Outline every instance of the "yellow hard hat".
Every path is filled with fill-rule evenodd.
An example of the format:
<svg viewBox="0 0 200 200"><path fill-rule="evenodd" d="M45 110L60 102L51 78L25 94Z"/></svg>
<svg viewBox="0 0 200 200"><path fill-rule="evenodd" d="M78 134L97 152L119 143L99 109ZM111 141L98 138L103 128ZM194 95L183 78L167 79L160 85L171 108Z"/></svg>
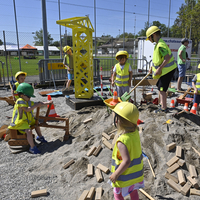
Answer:
<svg viewBox="0 0 200 200"><path fill-rule="evenodd" d="M139 112L136 106L133 104L129 102L121 102L117 104L113 110L115 113L129 121L135 124L137 124L137 123L139 116Z"/></svg>
<svg viewBox="0 0 200 200"><path fill-rule="evenodd" d="M147 36L146 40L149 40L149 36L150 36L154 33L158 31L160 31L160 29L156 26L151 26L151 27L147 29L146 34L146 38Z"/></svg>
<svg viewBox="0 0 200 200"><path fill-rule="evenodd" d="M70 49L72 48L69 46L65 46L63 49L63 50L65 53Z"/></svg>
<svg viewBox="0 0 200 200"><path fill-rule="evenodd" d="M15 78L18 82L18 76L21 75L25 75L26 78L27 74L28 73L21 71L20 71L15 74Z"/></svg>
<svg viewBox="0 0 200 200"><path fill-rule="evenodd" d="M128 60L129 55L127 51L118 51L116 54L116 59L117 61L117 57L121 55L125 55L127 58Z"/></svg>
<svg viewBox="0 0 200 200"><path fill-rule="evenodd" d="M200 68L200 63L198 66L199 70Z"/></svg>

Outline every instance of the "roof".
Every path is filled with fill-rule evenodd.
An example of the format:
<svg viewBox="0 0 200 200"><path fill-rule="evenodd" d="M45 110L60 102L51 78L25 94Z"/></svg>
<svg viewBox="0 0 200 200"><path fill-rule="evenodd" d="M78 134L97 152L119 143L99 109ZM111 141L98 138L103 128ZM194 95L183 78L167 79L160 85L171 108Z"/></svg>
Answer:
<svg viewBox="0 0 200 200"><path fill-rule="evenodd" d="M28 44L27 44L23 47L19 49L24 50L36 50L38 49Z"/></svg>
<svg viewBox="0 0 200 200"><path fill-rule="evenodd" d="M18 46L16 45L6 45L6 51L18 51ZM48 50L51 51L61 51L55 46L48 46ZM42 46L32 46L34 49L33 50L35 49L39 51L43 51L44 49L44 47ZM5 45L0 45L0 51L5 51L4 46ZM19 45L19 49L22 50L22 48L25 46L23 45Z"/></svg>
<svg viewBox="0 0 200 200"><path fill-rule="evenodd" d="M48 50L51 51L61 51L55 46L48 46ZM43 51L44 50L44 46L32 46L36 48L37 48L38 51Z"/></svg>

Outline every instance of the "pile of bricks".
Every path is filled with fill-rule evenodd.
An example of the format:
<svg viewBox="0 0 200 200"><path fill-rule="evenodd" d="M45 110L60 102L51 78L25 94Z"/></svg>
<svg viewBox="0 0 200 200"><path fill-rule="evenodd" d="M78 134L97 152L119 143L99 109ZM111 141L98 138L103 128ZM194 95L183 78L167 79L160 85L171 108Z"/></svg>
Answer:
<svg viewBox="0 0 200 200"><path fill-rule="evenodd" d="M166 163L169 168L168 167L167 171L165 175L165 178L169 180L167 182L170 187L171 187L176 191L186 196L190 191L190 195L199 195L200 197L200 190L196 190L199 188L198 181L197 177L198 178L195 166L188 163L188 171L183 171L183 168L182 168L186 163L187 162L181 158L183 158L182 151L183 150L181 146L176 146L176 143L172 143L166 146L167 151L170 151L176 147L175 156L172 158ZM176 172L174 171L178 171L177 172L178 179L170 173ZM189 174L187 177L186 179L186 174Z"/></svg>

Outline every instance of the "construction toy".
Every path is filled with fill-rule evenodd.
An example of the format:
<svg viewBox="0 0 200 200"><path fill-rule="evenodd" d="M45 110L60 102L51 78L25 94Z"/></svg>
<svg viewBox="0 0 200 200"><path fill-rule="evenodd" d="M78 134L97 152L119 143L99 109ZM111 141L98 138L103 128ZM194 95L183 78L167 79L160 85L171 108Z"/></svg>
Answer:
<svg viewBox="0 0 200 200"><path fill-rule="evenodd" d="M170 151L176 147L176 143L172 142L174 143L171 143L166 146L166 150L169 151Z"/></svg>
<svg viewBox="0 0 200 200"><path fill-rule="evenodd" d="M78 200L85 200L89 192L89 190L84 190L82 194L81 195Z"/></svg>
<svg viewBox="0 0 200 200"><path fill-rule="evenodd" d="M190 189L190 195L196 195L200 196L200 190L192 189Z"/></svg>
<svg viewBox="0 0 200 200"><path fill-rule="evenodd" d="M142 189L140 189L138 190L151 200L156 200L153 198L146 192Z"/></svg>
<svg viewBox="0 0 200 200"><path fill-rule="evenodd" d="M182 170L180 170L177 172L179 183L181 186L182 186L186 184L185 176Z"/></svg>
<svg viewBox="0 0 200 200"><path fill-rule="evenodd" d="M176 149L176 156L180 158L182 157L182 147L181 146L177 146Z"/></svg>
<svg viewBox="0 0 200 200"><path fill-rule="evenodd" d="M40 127L53 128L63 129L65 130L64 141L67 141L69 138L69 120L68 118L54 117L48 117L50 112L51 106L51 104L50 104L47 110L46 116L45 117L41 116L39 116L40 107L37 108L36 116L36 120L35 125L34 125L30 128L33 129L38 126ZM9 129L10 133L10 139L8 142L9 145L12 146L21 146L28 145L28 142L26 138L27 138L26 134L20 135L19 135L17 130L13 129ZM56 125L52 125L45 123L48 121L64 121L65 123L65 125L63 126ZM43 122L40 122L41 121Z"/></svg>
<svg viewBox="0 0 200 200"><path fill-rule="evenodd" d="M181 159L179 159L177 163L180 164L178 165L182 167L185 163L185 160Z"/></svg>
<svg viewBox="0 0 200 200"><path fill-rule="evenodd" d="M75 98L84 98L88 99L92 97L93 95L93 45L92 32L94 32L93 26L92 25L88 17L86 16L84 17L75 17L56 21L57 24L71 28L72 28L73 46L73 52L74 72L75 94ZM82 37L83 33L85 37Z"/></svg>
<svg viewBox="0 0 200 200"><path fill-rule="evenodd" d="M178 162L179 158L175 156L172 158L166 163L169 167L173 165L173 164Z"/></svg>
<svg viewBox="0 0 200 200"><path fill-rule="evenodd" d="M131 96L130 97L131 92L133 92L145 79L151 74L149 73L135 86L129 93L125 92L121 97L121 100L124 101L128 101L129 100Z"/></svg>
<svg viewBox="0 0 200 200"><path fill-rule="evenodd" d="M176 163L174 164L170 167L167 169L167 172L171 174L173 172L179 168L180 166Z"/></svg>
<svg viewBox="0 0 200 200"><path fill-rule="evenodd" d="M187 178L190 182L194 188L198 189L199 187L197 180L192 178L191 176L187 176Z"/></svg>
<svg viewBox="0 0 200 200"><path fill-rule="evenodd" d="M99 181L99 183L103 181L103 177L100 169L96 169L95 173L97 181L98 183Z"/></svg>
<svg viewBox="0 0 200 200"><path fill-rule="evenodd" d="M87 176L90 176L88 177L93 176L93 165L92 164L88 164L87 172Z"/></svg>
<svg viewBox="0 0 200 200"><path fill-rule="evenodd" d="M102 140L103 144L109 149L112 150L113 149L113 145L109 142L108 141L107 139L103 137Z"/></svg>
<svg viewBox="0 0 200 200"><path fill-rule="evenodd" d="M195 168L196 167L190 164L188 169L191 177L194 178L196 178L197 177L197 173Z"/></svg>
<svg viewBox="0 0 200 200"><path fill-rule="evenodd" d="M109 135L104 132L102 133L102 137L103 137L108 140L112 139L110 137L110 135Z"/></svg>
<svg viewBox="0 0 200 200"><path fill-rule="evenodd" d="M96 157L102 148L102 146L100 144L93 153L94 157L95 155Z"/></svg>
<svg viewBox="0 0 200 200"><path fill-rule="evenodd" d="M165 177L166 179L170 179L174 181L176 183L178 183L179 182L177 178L170 174L166 172Z"/></svg>
<svg viewBox="0 0 200 200"><path fill-rule="evenodd" d="M102 192L103 191L102 187L100 187L96 189L96 191L95 200L101 200Z"/></svg>
<svg viewBox="0 0 200 200"><path fill-rule="evenodd" d="M67 168L75 162L74 159L71 159L70 161L66 163L63 167L65 170Z"/></svg>
<svg viewBox="0 0 200 200"><path fill-rule="evenodd" d="M91 156L96 149L96 147L95 146L91 147L91 148L86 155L89 157L90 156Z"/></svg>
<svg viewBox="0 0 200 200"><path fill-rule="evenodd" d="M95 187L91 187L91 188L86 198L86 200L92 200L95 192Z"/></svg>
<svg viewBox="0 0 200 200"><path fill-rule="evenodd" d="M48 192L47 194L47 189L41 189L43 190L39 190L31 192L31 198L32 198L43 196L47 196Z"/></svg>
<svg viewBox="0 0 200 200"><path fill-rule="evenodd" d="M175 190L180 193L181 191L181 186L180 185L175 183L173 180L169 179L167 182L167 184Z"/></svg>
<svg viewBox="0 0 200 200"><path fill-rule="evenodd" d="M181 189L181 193L186 196L192 186L192 184L188 181Z"/></svg>
<svg viewBox="0 0 200 200"><path fill-rule="evenodd" d="M99 163L97 166L97 168L101 170L105 173L108 174L110 172L109 168L106 167Z"/></svg>
<svg viewBox="0 0 200 200"><path fill-rule="evenodd" d="M7 102L8 104L13 106L15 103L13 97L14 96L11 96L7 97L0 97L0 100L3 100Z"/></svg>
<svg viewBox="0 0 200 200"><path fill-rule="evenodd" d="M190 111L190 113L192 113L196 115L197 113L197 103L194 103Z"/></svg>

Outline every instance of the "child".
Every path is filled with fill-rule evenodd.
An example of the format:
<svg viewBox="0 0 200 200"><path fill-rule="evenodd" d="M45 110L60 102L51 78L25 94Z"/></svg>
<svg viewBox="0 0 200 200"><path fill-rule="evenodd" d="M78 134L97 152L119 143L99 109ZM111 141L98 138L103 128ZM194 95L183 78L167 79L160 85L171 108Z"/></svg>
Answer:
<svg viewBox="0 0 200 200"><path fill-rule="evenodd" d="M63 49L63 50L66 54L64 58L63 63L67 69L68 71L68 80L66 86L66 88L62 91L69 91L73 76L73 67L74 69L73 62L73 57L72 50L70 46L65 46Z"/></svg>
<svg viewBox="0 0 200 200"><path fill-rule="evenodd" d="M143 167L143 160L139 134L138 130L137 123L139 116L139 112L135 105L129 102L122 102L117 104L113 110L115 114L114 123L118 122L117 123L118 131L121 131L121 136L117 140L114 147L112 155L112 164L111 169L112 175L109 177L112 182L112 184L115 200L123 200L126 195L130 194L131 200L139 200L137 189L144 187L144 183L143 178L144 180Z"/></svg>
<svg viewBox="0 0 200 200"><path fill-rule="evenodd" d="M128 51L118 51L116 55L116 60L117 60L120 62L114 66L112 80L112 84L113 88L115 83L116 85L116 90L119 98L120 97L126 92L129 92L129 87L131 87L132 74L132 70L130 64L126 62L129 56L127 52Z"/></svg>
<svg viewBox="0 0 200 200"><path fill-rule="evenodd" d="M194 89L194 98L193 103L197 103L197 110L199 110L200 96L200 73L196 74L192 80L192 85ZM200 71L200 65L199 63L198 68Z"/></svg>
<svg viewBox="0 0 200 200"><path fill-rule="evenodd" d="M148 40L153 43L156 43L154 48L153 59L152 61L153 65L150 69L149 72L153 74L152 75L153 79L158 79L156 86L158 87L160 99L161 108L155 110L155 113L164 112L166 113L170 111L167 107L167 96L166 91L167 91L172 78L174 73L177 66L174 60L174 58L169 47L168 46L161 38L161 33L160 29L156 26L151 26L151 27L147 29L146 33L147 39L145 40Z"/></svg>
<svg viewBox="0 0 200 200"><path fill-rule="evenodd" d="M27 134L27 139L30 146L29 152L34 153L32 154L37 154L41 153L34 144L32 133L32 131L29 127L35 124L35 120L33 114L33 110L38 107L52 103L52 101L46 102L41 102L35 103L31 101L30 100L31 97L36 97L32 94L34 93L34 89L33 88L30 84L26 83L22 83L17 87L17 92L19 97L15 104L13 112L12 120L10 126L7 128L11 129L15 129L22 134ZM38 135L36 139L42 143L46 143L47 142L42 135L39 127L36 127L35 129Z"/></svg>
<svg viewBox="0 0 200 200"><path fill-rule="evenodd" d="M12 95L15 102L19 97L20 96L18 96L16 91L19 85L19 84L24 82L27 75L27 73L22 71L20 71L15 74L15 78L17 81L14 85L12 89Z"/></svg>

